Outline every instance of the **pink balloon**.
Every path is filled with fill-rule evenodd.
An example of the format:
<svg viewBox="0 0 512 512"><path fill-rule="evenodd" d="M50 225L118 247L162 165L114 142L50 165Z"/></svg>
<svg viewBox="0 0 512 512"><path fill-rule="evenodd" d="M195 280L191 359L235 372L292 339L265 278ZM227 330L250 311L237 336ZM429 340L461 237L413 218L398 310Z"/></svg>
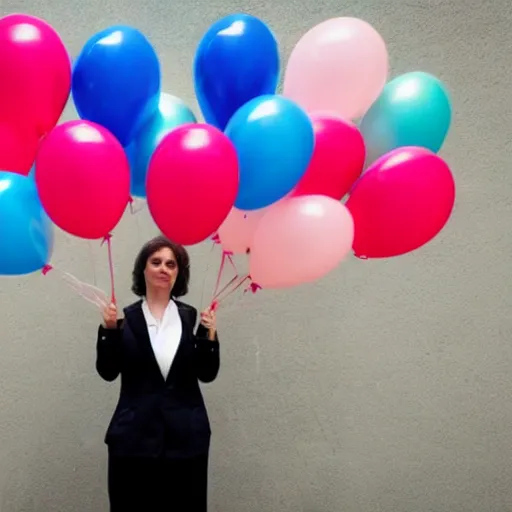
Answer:
<svg viewBox="0 0 512 512"><path fill-rule="evenodd" d="M250 249L250 274L253 282L264 288L284 288L317 280L333 270L350 251L353 242L354 226L352 218L346 207L340 202L327 196L313 195L290 198L270 210L260 221Z"/></svg>
<svg viewBox="0 0 512 512"><path fill-rule="evenodd" d="M71 62L63 42L55 30L46 22L38 18L24 14L13 14L0 18L0 120L16 126L28 126L34 130L38 137L43 136L56 125L69 97L71 81Z"/></svg>
<svg viewBox="0 0 512 512"><path fill-rule="evenodd" d="M217 232L223 250L237 254L247 254L250 250L253 238L260 221L270 210L276 207L289 198L292 194L288 194L281 199L261 209L246 211L233 207Z"/></svg>
<svg viewBox="0 0 512 512"><path fill-rule="evenodd" d="M175 242L185 245L193 245L210 237L219 227L226 218L234 204L238 190L238 159L236 150L231 141L218 128L205 124L186 124L175 129L164 137L155 151L149 165L146 187L148 207L155 222L164 235Z"/></svg>
<svg viewBox="0 0 512 512"><path fill-rule="evenodd" d="M92 122L77 120L63 123L52 130L43 140L37 155L35 177L42 205L54 223L68 233L86 239L97 239L107 236L120 220L129 201L130 185L130 177L129 164L123 148L114 136L106 129Z"/></svg>
<svg viewBox="0 0 512 512"><path fill-rule="evenodd" d="M310 116L313 123L315 135L315 143L314 152L307 170L292 193L293 196L318 194L325 195L339 200L343 198L360 175L363 169L365 158L365 146L363 138L357 127L350 122L331 116L314 114Z"/></svg>
<svg viewBox="0 0 512 512"><path fill-rule="evenodd" d="M327 20L309 30L299 41L293 50L286 68L284 80L284 95L293 100L308 112L323 111L332 112L346 119L354 119L362 115L377 98L384 87L388 74L388 55L384 41L371 25L364 21L354 18L342 17Z"/></svg>
<svg viewBox="0 0 512 512"><path fill-rule="evenodd" d="M414 147L403 147L392 151L378 159L363 175L352 191L346 204L354 219L355 227L354 253L361 258L379 258L397 256L415 250L428 242L440 232L450 217L455 202L455 183L449 167L439 156L424 148Z"/></svg>
<svg viewBox="0 0 512 512"><path fill-rule="evenodd" d="M268 208L263 208L258 210L244 211L233 207L217 232L223 249L228 252L236 254L245 254L249 249L260 219L266 214Z"/></svg>
<svg viewBox="0 0 512 512"><path fill-rule="evenodd" d="M0 123L0 170L13 172L24 175L28 175L35 159L39 144L39 140L35 132L10 125L6 123Z"/></svg>

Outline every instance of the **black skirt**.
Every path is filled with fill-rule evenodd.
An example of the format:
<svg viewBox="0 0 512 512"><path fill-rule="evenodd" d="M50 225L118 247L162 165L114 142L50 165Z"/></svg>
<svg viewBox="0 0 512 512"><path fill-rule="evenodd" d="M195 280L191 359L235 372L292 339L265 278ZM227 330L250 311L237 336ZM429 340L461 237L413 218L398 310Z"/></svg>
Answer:
<svg viewBox="0 0 512 512"><path fill-rule="evenodd" d="M186 459L156 459L120 457L109 455L108 468L108 487L110 506L110 512L207 512L207 489L208 455Z"/></svg>

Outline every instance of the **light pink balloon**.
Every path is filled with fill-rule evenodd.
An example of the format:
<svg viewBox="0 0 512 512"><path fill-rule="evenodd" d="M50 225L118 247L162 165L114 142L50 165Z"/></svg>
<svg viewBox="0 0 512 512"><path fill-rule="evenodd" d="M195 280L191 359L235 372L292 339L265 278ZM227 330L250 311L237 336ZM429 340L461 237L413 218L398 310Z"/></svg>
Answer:
<svg viewBox="0 0 512 512"><path fill-rule="evenodd" d="M243 254L248 253L256 230L260 221L271 209L276 207L293 195L293 191L281 199L261 209L246 211L233 207L224 222L219 228L217 234L223 250L237 254Z"/></svg>
<svg viewBox="0 0 512 512"><path fill-rule="evenodd" d="M218 234L223 250L237 254L245 254L250 247L256 229L260 220L267 212L267 208L249 211L244 211L233 207L228 216L218 230Z"/></svg>
<svg viewBox="0 0 512 512"><path fill-rule="evenodd" d="M351 214L342 203L330 197L319 195L313 195L290 198L273 208L260 220L250 248L250 274L253 282L263 288L285 288L314 281L324 276L334 269L351 250L354 236L354 225Z"/></svg>
<svg viewBox="0 0 512 512"><path fill-rule="evenodd" d="M366 22L357 18L341 17L327 20L310 29L299 41L293 50L287 65L284 80L284 95L297 103L309 113L320 111L335 113L346 119L351 120L363 115L380 94L386 82L388 74L388 55L385 43L376 30Z"/></svg>

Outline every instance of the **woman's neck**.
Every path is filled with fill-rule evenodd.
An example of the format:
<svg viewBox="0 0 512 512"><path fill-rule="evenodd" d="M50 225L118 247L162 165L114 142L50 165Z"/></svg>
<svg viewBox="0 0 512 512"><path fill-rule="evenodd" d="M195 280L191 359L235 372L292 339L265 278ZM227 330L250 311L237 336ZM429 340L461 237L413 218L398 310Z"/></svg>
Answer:
<svg viewBox="0 0 512 512"><path fill-rule="evenodd" d="M148 289L146 295L146 300L149 308L152 314L156 320L160 321L163 317L165 311L170 301L170 293L166 290L152 290Z"/></svg>

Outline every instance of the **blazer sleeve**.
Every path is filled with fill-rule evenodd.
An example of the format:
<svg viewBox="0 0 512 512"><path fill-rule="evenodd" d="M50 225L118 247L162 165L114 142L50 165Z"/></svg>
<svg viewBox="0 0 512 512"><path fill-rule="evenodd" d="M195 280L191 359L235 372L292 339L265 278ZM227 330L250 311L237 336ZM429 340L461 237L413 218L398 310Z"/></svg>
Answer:
<svg viewBox="0 0 512 512"><path fill-rule="evenodd" d="M121 353L122 331L122 320L118 320L118 324L116 329L108 329L100 325L98 329L97 342L96 370L103 379L109 382L114 381L120 373L121 367Z"/></svg>
<svg viewBox="0 0 512 512"><path fill-rule="evenodd" d="M220 346L218 337L216 333L215 340L208 340L208 330L200 324L197 328L194 338L195 346L194 348L195 352L197 377L201 382L208 383L214 381L219 371L220 365ZM194 326L197 319L197 311L194 309Z"/></svg>

